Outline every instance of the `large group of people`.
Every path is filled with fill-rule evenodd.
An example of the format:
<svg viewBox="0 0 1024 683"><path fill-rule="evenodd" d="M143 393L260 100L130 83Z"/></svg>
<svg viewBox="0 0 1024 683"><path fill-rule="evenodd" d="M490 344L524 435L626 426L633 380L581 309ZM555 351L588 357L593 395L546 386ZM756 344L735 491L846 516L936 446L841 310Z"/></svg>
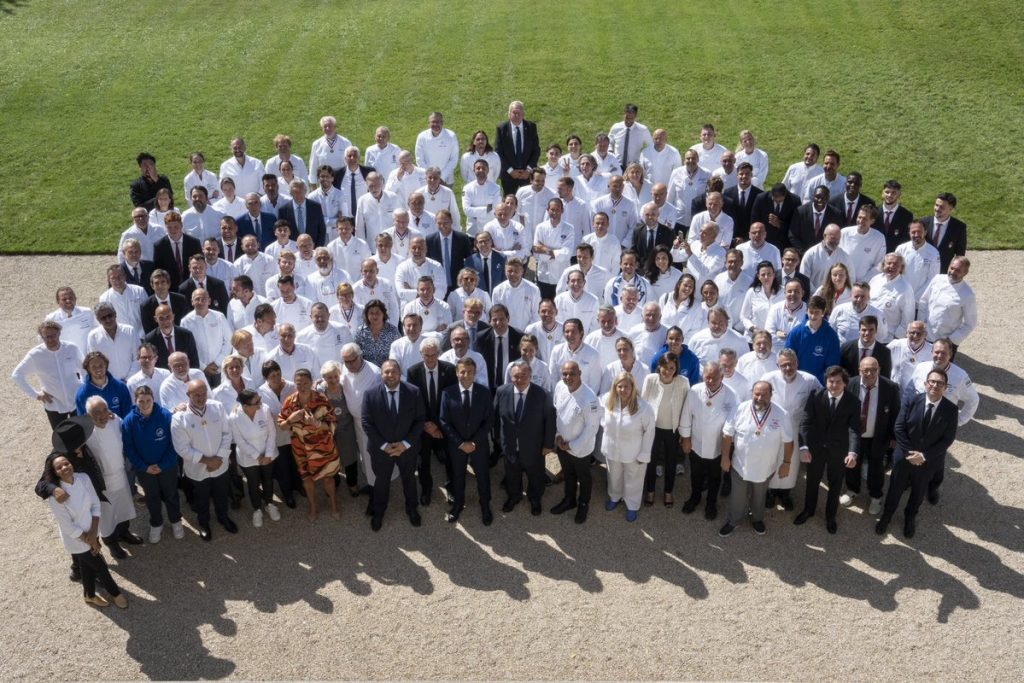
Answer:
<svg viewBox="0 0 1024 683"><path fill-rule="evenodd" d="M807 481L797 526L814 518L821 479L826 480L825 528L837 533L840 507L865 506L883 535L908 488L903 534L912 538L921 502L938 502L946 451L977 408L978 394L954 356L978 323L963 223L954 217L956 196L938 191L931 211L919 217L900 203L900 182L880 181L881 205L863 193L860 172L840 173L840 153L812 145L771 185L768 156L745 129L734 151L718 142L714 125L701 126L699 140L680 154L664 129L649 130L632 104L587 153L578 134L541 146L539 130L516 100L492 140L483 129L460 141L435 111L409 151L396 145L383 125L364 153L338 132L338 120L325 115L306 164L285 134L273 138L275 154L265 162L248 155L245 139L235 138L216 175L196 151L179 194L148 152L137 156L140 175L130 188L131 220L105 273L108 287L90 309L66 285L56 291L57 308L38 325L39 342L12 372L18 387L42 405L55 436L36 493L49 502L89 604L127 603L111 577L100 549L121 560L144 539L130 532L136 502L146 504L150 544L161 541L166 516L175 539L184 538L182 496L201 539L212 540L210 509L227 533L240 531L230 515L248 500L255 529L305 498L309 520L319 517L319 481L331 516L340 516L339 487L366 500L372 530L384 526L393 480L400 478L406 516L420 527L422 510L443 490L447 522L458 523L468 504L467 479L472 472L483 525L493 524L491 470L502 463L505 515L526 498L531 514L540 516L546 488L562 486L563 495L549 511L587 521L596 473L605 470L608 512L622 507L629 523L657 499L671 509L679 473L690 473L682 512L715 520L724 501L723 537L748 520L756 534L766 534L765 509L795 510L801 470ZM435 461L444 467L443 485L434 486Z"/></svg>

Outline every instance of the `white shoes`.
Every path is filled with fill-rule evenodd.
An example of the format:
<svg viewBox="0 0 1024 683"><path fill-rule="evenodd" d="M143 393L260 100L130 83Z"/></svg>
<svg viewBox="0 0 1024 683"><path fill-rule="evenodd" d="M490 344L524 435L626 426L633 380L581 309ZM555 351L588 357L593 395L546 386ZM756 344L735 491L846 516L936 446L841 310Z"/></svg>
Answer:
<svg viewBox="0 0 1024 683"><path fill-rule="evenodd" d="M850 507L854 501L855 495L849 493L845 493L841 495L839 501L840 505L844 507Z"/></svg>
<svg viewBox="0 0 1024 683"><path fill-rule="evenodd" d="M156 544L161 540L162 532L162 526L158 526L154 527L151 526L149 533L149 542L152 544Z"/></svg>
<svg viewBox="0 0 1024 683"><path fill-rule="evenodd" d="M172 527L173 537L177 540L183 539L185 534L183 525L180 521L176 523L172 523Z"/></svg>
<svg viewBox="0 0 1024 683"><path fill-rule="evenodd" d="M873 516L880 514L882 510L882 498L871 498L869 510L869 514Z"/></svg>
<svg viewBox="0 0 1024 683"><path fill-rule="evenodd" d="M278 507L272 503L266 504L266 510L271 520L275 522L279 521L281 517Z"/></svg>
<svg viewBox="0 0 1024 683"><path fill-rule="evenodd" d="M254 528L261 528L263 525L263 514L261 510L257 510L253 512L252 521Z"/></svg>

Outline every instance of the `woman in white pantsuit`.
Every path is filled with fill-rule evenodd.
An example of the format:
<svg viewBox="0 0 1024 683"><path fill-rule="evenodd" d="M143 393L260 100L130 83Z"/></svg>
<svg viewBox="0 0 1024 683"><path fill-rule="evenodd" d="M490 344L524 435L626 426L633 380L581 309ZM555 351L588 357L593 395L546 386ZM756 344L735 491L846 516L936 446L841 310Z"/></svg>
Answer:
<svg viewBox="0 0 1024 683"><path fill-rule="evenodd" d="M632 522L636 520L642 499L646 468L651 456L651 449L655 433L655 415L650 405L641 399L633 376L627 372L622 372L615 378L610 391L602 398L606 409L602 421L603 432L602 451L607 462L609 500L605 508L612 512L618 505L620 500L624 500L627 508L626 520Z"/></svg>

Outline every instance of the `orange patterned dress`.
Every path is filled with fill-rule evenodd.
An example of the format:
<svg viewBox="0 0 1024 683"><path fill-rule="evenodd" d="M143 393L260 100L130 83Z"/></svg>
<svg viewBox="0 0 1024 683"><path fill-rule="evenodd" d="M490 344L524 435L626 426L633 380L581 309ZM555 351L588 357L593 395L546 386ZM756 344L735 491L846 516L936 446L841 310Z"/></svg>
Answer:
<svg viewBox="0 0 1024 683"><path fill-rule="evenodd" d="M306 405L300 404L299 393L294 393L286 398L282 405L280 417L286 419L297 411L308 410L320 422L319 426L302 422L290 424L292 452L301 478L318 480L335 475L340 469L339 458L334 439L335 417L333 407L322 393L313 391Z"/></svg>

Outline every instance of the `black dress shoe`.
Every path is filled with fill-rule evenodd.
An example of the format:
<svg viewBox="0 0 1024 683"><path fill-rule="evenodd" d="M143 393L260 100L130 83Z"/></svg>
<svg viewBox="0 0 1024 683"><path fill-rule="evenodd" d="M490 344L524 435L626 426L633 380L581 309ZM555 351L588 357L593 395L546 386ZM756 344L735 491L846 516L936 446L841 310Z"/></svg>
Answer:
<svg viewBox="0 0 1024 683"><path fill-rule="evenodd" d="M765 509L772 509L775 505L775 495L772 491L768 491L766 495L765 504Z"/></svg>
<svg viewBox="0 0 1024 683"><path fill-rule="evenodd" d="M445 514L445 521L451 524L453 524L457 522L459 518L461 511L452 511Z"/></svg>
<svg viewBox="0 0 1024 683"><path fill-rule="evenodd" d="M230 499L230 505L231 509L237 510L241 508L243 498L240 496L232 496Z"/></svg>
<svg viewBox="0 0 1024 683"><path fill-rule="evenodd" d="M421 505L425 506L429 506L431 502L431 495L430 491L424 491L421 495L419 500Z"/></svg>
<svg viewBox="0 0 1024 683"><path fill-rule="evenodd" d="M371 498L367 504L365 511L365 515L368 516L373 516L373 505L372 496Z"/></svg>
<svg viewBox="0 0 1024 683"><path fill-rule="evenodd" d="M71 582L81 583L81 576L80 571L77 565L73 565L68 577Z"/></svg>
<svg viewBox="0 0 1024 683"><path fill-rule="evenodd" d="M414 512L409 515L409 521L413 527L420 527L422 524L422 520L421 516L418 512Z"/></svg>
<svg viewBox="0 0 1024 683"><path fill-rule="evenodd" d="M906 519L904 525L904 536L906 539L910 539L914 537L916 530L916 525L914 519Z"/></svg>
<svg viewBox="0 0 1024 683"><path fill-rule="evenodd" d="M883 515L878 521L875 526L875 533L878 535L885 535L887 527L891 519L890 515Z"/></svg>
<svg viewBox="0 0 1024 683"><path fill-rule="evenodd" d="M208 542L212 540L212 533L210 527L207 525L199 525L199 535L202 540Z"/></svg>
<svg viewBox="0 0 1024 683"><path fill-rule="evenodd" d="M685 501L681 509L684 514L689 514L693 512L697 507L699 505L700 499L699 497L696 498L692 497Z"/></svg>
<svg viewBox="0 0 1024 683"><path fill-rule="evenodd" d="M375 532L379 531L382 526L382 517L377 516L373 516L371 520L371 530Z"/></svg>
<svg viewBox="0 0 1024 683"><path fill-rule="evenodd" d="M826 520L826 528L829 534L833 534L833 535L837 533L838 528L836 520Z"/></svg>
<svg viewBox="0 0 1024 683"><path fill-rule="evenodd" d="M558 515L562 514L567 511L576 508L576 502L564 499L561 501L550 510L551 514Z"/></svg>
<svg viewBox="0 0 1024 683"><path fill-rule="evenodd" d="M511 499L507 499L501 508L504 513L509 513L513 511L518 502Z"/></svg>
<svg viewBox="0 0 1024 683"><path fill-rule="evenodd" d="M104 545L106 545L109 550L112 557L119 560L126 559L128 555L118 542L108 542L104 541Z"/></svg>
<svg viewBox="0 0 1024 683"><path fill-rule="evenodd" d="M795 517L794 522L793 520L794 525L801 525L807 522L807 520L811 518L813 514L805 510L804 510Z"/></svg>
<svg viewBox="0 0 1024 683"><path fill-rule="evenodd" d="M940 492L937 490L929 490L927 494L927 500L931 505L935 505L939 502L940 498Z"/></svg>
<svg viewBox="0 0 1024 683"><path fill-rule="evenodd" d="M144 539L138 535L130 532L127 532L119 538L119 541L125 543L129 545L141 545L145 543Z"/></svg>
<svg viewBox="0 0 1024 683"><path fill-rule="evenodd" d="M224 528L228 532L233 534L238 533L238 528L234 521L228 517L223 518L225 519L218 520Z"/></svg>
<svg viewBox="0 0 1024 683"><path fill-rule="evenodd" d="M576 509L576 512L574 518L574 522L577 524L581 524L585 522L588 515L589 503L579 503Z"/></svg>
<svg viewBox="0 0 1024 683"><path fill-rule="evenodd" d="M482 521L485 526L490 526L493 522L493 514L489 506L482 509Z"/></svg>
<svg viewBox="0 0 1024 683"><path fill-rule="evenodd" d="M289 497L284 500L285 505L290 509L295 509L297 504L294 497Z"/></svg>
<svg viewBox="0 0 1024 683"><path fill-rule="evenodd" d="M784 510L788 511L792 511L795 507L793 499L789 493L784 493L780 496L781 498L781 503Z"/></svg>
<svg viewBox="0 0 1024 683"><path fill-rule="evenodd" d="M717 506L714 504L710 504L706 506L704 516L706 520L714 520L717 516Z"/></svg>
<svg viewBox="0 0 1024 683"><path fill-rule="evenodd" d="M542 507L540 501L533 502L532 500L530 504L531 506L531 515L536 516L540 516L542 513Z"/></svg>

